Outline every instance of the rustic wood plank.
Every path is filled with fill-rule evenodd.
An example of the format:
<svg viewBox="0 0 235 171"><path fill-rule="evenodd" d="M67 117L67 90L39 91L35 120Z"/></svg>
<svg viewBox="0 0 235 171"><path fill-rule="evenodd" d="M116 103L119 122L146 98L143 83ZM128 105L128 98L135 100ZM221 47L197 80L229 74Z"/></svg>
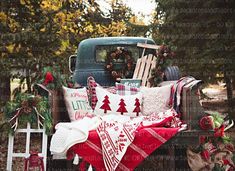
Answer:
<svg viewBox="0 0 235 171"><path fill-rule="evenodd" d="M151 69L151 64L153 63L151 63L153 59L153 55L151 54L150 53L147 57L146 64L142 79L142 86L146 86L148 81L150 69Z"/></svg>
<svg viewBox="0 0 235 171"><path fill-rule="evenodd" d="M190 113L191 127L193 129L197 128L198 124L198 118L201 118L204 114L204 110L199 101L200 101L199 96L197 94L198 88L199 90L199 85L198 83L202 81L199 80L195 80L193 85L191 87L192 104L192 110L195 112L191 115Z"/></svg>
<svg viewBox="0 0 235 171"><path fill-rule="evenodd" d="M140 68L141 63L141 59L140 57L137 61L134 72L133 77L133 79L137 79Z"/></svg>
<svg viewBox="0 0 235 171"><path fill-rule="evenodd" d="M190 129L190 130L195 128L195 125L198 123L195 123L197 119L200 114L200 109L201 111L202 107L199 103L199 99L200 98L196 97L195 91L197 91L198 85L201 81L202 80L195 80L191 82L184 86L183 91L183 99L182 103L183 109L182 107L183 113L183 120L187 122L185 123L188 124L188 129Z"/></svg>
<svg viewBox="0 0 235 171"><path fill-rule="evenodd" d="M137 79L142 79L145 68L147 57L148 56L145 56L141 58L141 64L140 69L138 74Z"/></svg>
<svg viewBox="0 0 235 171"><path fill-rule="evenodd" d="M148 44L144 43L137 43L137 47L140 47L145 48L158 50L160 47L159 45Z"/></svg>
<svg viewBox="0 0 235 171"><path fill-rule="evenodd" d="M141 58L138 59L137 62L133 76L133 79L141 79L142 81L141 85L144 86L150 87L149 79L151 75L151 70L155 67L156 63L155 58L152 53L146 56L144 56L144 53L146 48L151 49L155 49L155 50L159 49L160 46L156 45L148 44L146 42L144 43L137 43L137 47L141 47L144 48Z"/></svg>
<svg viewBox="0 0 235 171"><path fill-rule="evenodd" d="M191 90L190 86L191 88L192 83L189 84L184 86L186 94L186 98L185 105L186 105L185 118L183 118L188 126L188 129L191 130L191 122L192 122L190 118L190 115L192 115L192 101Z"/></svg>
<svg viewBox="0 0 235 171"><path fill-rule="evenodd" d="M148 76L147 85L145 86L150 87L151 86L149 80L150 76L151 78L152 68L153 70L156 66L156 60L157 60L156 56L153 56L153 58L151 62L151 65L150 70Z"/></svg>
<svg viewBox="0 0 235 171"><path fill-rule="evenodd" d="M173 161L173 158L175 158L175 147L173 145L172 147L168 149L168 153L170 157L170 159L167 166L169 167L169 171L175 171L175 159ZM165 168L167 168L166 166Z"/></svg>
<svg viewBox="0 0 235 171"><path fill-rule="evenodd" d="M152 54L150 54L148 55L138 59L137 62L134 72L133 77L133 79L141 79L142 81L141 85L144 86L150 87L149 79L151 75L151 70L155 67L156 63L156 57Z"/></svg>
<svg viewBox="0 0 235 171"><path fill-rule="evenodd" d="M181 107L182 111L182 120L184 120L184 122L187 116L187 91L186 87L183 87L182 96L182 109Z"/></svg>

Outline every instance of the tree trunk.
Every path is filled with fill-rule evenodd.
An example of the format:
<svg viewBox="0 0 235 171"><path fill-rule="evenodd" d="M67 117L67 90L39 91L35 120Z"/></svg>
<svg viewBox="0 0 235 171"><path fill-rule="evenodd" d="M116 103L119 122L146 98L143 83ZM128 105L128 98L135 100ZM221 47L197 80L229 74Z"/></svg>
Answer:
<svg viewBox="0 0 235 171"><path fill-rule="evenodd" d="M0 81L1 79L0 84L0 110L2 110L3 105L9 100L10 100L11 91L10 90L10 76L6 75L2 75L1 77L0 75Z"/></svg>
<svg viewBox="0 0 235 171"><path fill-rule="evenodd" d="M227 91L228 108L228 113L229 111L230 118L235 119L234 113L233 100L233 90L232 79L228 76L227 76L225 72L225 80Z"/></svg>
<svg viewBox="0 0 235 171"><path fill-rule="evenodd" d="M235 78L233 78L233 83L232 81L233 89L234 91L235 87Z"/></svg>
<svg viewBox="0 0 235 171"><path fill-rule="evenodd" d="M30 71L27 67L26 70L26 79L27 89L28 93L31 93L31 84L30 75Z"/></svg>

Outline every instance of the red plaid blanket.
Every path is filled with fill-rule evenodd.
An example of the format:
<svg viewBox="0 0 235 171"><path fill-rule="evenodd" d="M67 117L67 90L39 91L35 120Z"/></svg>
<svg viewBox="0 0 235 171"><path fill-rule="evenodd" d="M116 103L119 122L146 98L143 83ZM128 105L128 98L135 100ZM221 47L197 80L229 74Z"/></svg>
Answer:
<svg viewBox="0 0 235 171"><path fill-rule="evenodd" d="M167 141L177 133L180 128L174 128L154 127L147 128L143 128L139 129L135 136L135 138L131 145L128 148L124 156L116 169L124 171L127 170L132 170L136 167L149 155L159 147ZM86 142L74 145L68 150L67 154L67 158L69 159L73 158L74 154L77 154L83 158L83 160L89 163L98 170L105 170L105 166L103 160L102 149L100 139L96 131L90 131L88 139Z"/></svg>

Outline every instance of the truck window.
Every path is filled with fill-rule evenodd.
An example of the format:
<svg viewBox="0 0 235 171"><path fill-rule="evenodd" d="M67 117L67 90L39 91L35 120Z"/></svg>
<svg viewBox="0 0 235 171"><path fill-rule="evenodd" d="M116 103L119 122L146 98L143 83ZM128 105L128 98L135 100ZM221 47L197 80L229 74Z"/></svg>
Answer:
<svg viewBox="0 0 235 171"><path fill-rule="evenodd" d="M105 45L103 46L97 46L96 49L95 54L96 62L98 62L105 63L108 57L109 56L114 54L111 54L117 52L117 56L119 52L118 52L120 49L120 52L126 52L130 54L134 60L135 63L140 56L141 56L142 50L142 49L137 47L136 45L130 46L124 45L126 46L120 45ZM120 59L115 62L120 63L126 62L122 59L122 58L118 58Z"/></svg>

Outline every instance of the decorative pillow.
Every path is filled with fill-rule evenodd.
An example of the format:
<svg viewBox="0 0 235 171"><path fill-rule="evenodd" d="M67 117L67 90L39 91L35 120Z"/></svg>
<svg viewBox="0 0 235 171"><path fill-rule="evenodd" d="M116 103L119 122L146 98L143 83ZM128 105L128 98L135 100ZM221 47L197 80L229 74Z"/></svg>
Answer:
<svg viewBox="0 0 235 171"><path fill-rule="evenodd" d="M64 97L66 107L71 121L73 121L81 119L86 116L90 116L92 115L92 111L90 105L89 107L87 92L86 88L75 89L69 88L62 86Z"/></svg>
<svg viewBox="0 0 235 171"><path fill-rule="evenodd" d="M134 95L138 93L140 91L139 88L130 86L124 84L118 83L116 83L117 94L122 95Z"/></svg>
<svg viewBox="0 0 235 171"><path fill-rule="evenodd" d="M97 102L96 89L94 89L98 86L101 87L95 80L91 75L87 80L88 94L89 101L92 109L94 110ZM116 88L114 87L110 87L106 89L111 93L116 94Z"/></svg>
<svg viewBox="0 0 235 171"><path fill-rule="evenodd" d="M145 87L141 87L141 91L143 95L143 105L142 114L145 115L151 115L152 113L156 113L163 112L168 109L169 109L169 105L168 104L170 96L171 90L171 86L173 85L166 85L168 86L158 87L149 88Z"/></svg>
<svg viewBox="0 0 235 171"><path fill-rule="evenodd" d="M141 113L142 93L140 92L135 95L130 95L122 96L117 94L113 94L102 88L98 87L96 87L96 92L98 101L97 102L95 109L95 113L99 115L112 114L124 115L133 116L137 116L141 114Z"/></svg>

